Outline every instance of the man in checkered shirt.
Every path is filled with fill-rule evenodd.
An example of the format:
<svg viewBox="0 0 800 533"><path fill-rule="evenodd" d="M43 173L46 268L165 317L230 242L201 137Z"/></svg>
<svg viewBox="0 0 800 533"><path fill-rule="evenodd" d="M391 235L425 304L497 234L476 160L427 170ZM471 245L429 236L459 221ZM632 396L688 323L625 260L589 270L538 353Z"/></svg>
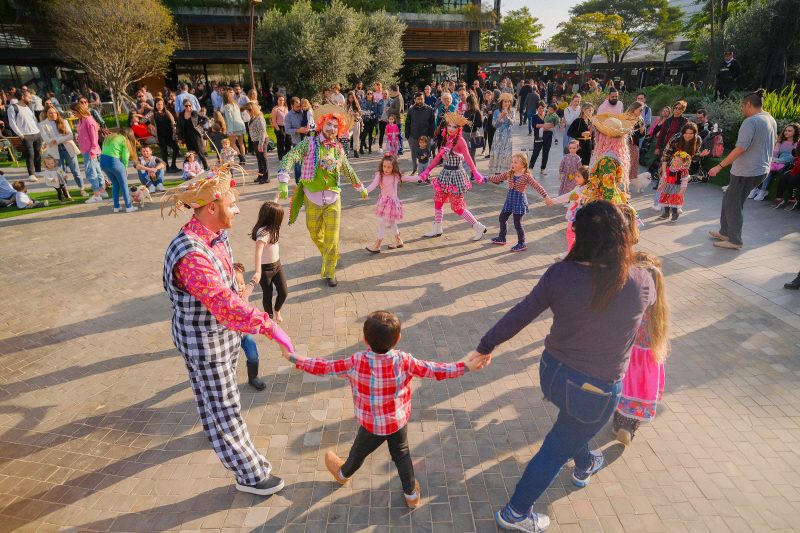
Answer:
<svg viewBox="0 0 800 533"><path fill-rule="evenodd" d="M352 388L355 416L360 426L347 460L343 461L332 451L326 452L325 463L335 480L344 485L360 467L366 458L386 440L401 481L407 506L417 508L421 499L419 484L415 479L408 443L407 426L411 412L411 381L413 377L444 379L461 377L467 370L477 370L488 364L489 356L474 354L456 363L438 363L416 359L413 355L392 349L400 339L401 321L389 311L377 311L370 314L364 324L364 341L369 349L344 359L330 360L298 356L283 349L284 356L302 370L313 375L334 375L348 379Z"/></svg>
<svg viewBox="0 0 800 533"><path fill-rule="evenodd" d="M256 449L242 417L236 375L242 333L262 334L278 343L286 350L293 350L291 340L266 314L251 307L238 296L231 249L226 230L231 227L234 216L239 212L231 176L221 169L215 178L194 180L164 199L172 204L171 215L188 206L194 209L194 215L171 242L166 253L163 277L165 289L173 306L172 334L176 346L184 358L203 428L223 465L235 474L237 490L258 495L268 495L280 491L285 485L280 478L271 474L271 464Z"/></svg>

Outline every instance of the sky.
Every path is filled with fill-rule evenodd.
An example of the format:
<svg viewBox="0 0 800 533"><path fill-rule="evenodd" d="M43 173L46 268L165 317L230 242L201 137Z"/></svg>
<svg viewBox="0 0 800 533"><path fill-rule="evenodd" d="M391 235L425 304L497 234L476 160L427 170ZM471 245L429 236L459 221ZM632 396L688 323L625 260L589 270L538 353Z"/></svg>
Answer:
<svg viewBox="0 0 800 533"><path fill-rule="evenodd" d="M563 0L559 1L547 0L501 0L501 11L503 15L512 10L527 6L532 13L544 26L541 39L548 39L558 32L557 25L561 22L567 20L569 9L580 2L580 0ZM485 3L494 4L493 0Z"/></svg>

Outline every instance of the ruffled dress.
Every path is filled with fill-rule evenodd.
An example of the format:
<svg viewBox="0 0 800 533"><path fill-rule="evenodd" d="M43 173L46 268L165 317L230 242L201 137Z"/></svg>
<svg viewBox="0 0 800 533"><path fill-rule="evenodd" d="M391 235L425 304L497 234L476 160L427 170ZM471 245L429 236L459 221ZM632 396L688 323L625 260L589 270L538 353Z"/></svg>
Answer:
<svg viewBox="0 0 800 533"><path fill-rule="evenodd" d="M431 181L435 191L460 196L471 188L471 183L463 167L464 161L464 156L451 148L444 157L443 168L441 173Z"/></svg>
<svg viewBox="0 0 800 533"><path fill-rule="evenodd" d="M658 403L662 400L665 380L665 368L663 363L658 363L649 347L649 338L647 326L649 319L649 309L645 313L637 333L631 353L629 367L623 379L622 390L616 412L625 417L647 423L655 417Z"/></svg>

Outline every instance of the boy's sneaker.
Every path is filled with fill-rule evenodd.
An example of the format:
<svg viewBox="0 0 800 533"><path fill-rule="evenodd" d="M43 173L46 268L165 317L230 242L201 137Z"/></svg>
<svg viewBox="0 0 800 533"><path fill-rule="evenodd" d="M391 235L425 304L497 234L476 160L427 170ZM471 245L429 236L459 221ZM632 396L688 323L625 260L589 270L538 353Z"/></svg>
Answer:
<svg viewBox="0 0 800 533"><path fill-rule="evenodd" d="M765 200L768 194L768 190L759 190L754 199L757 201L761 201Z"/></svg>
<svg viewBox="0 0 800 533"><path fill-rule="evenodd" d="M413 509L418 507L420 503L421 499L421 493L420 486L418 480L415 480L415 489L413 495L404 494L405 500L408 507Z"/></svg>
<svg viewBox="0 0 800 533"><path fill-rule="evenodd" d="M269 477L255 485L244 485L237 482L236 485L236 489L240 491L261 496L267 496L278 492L284 487L284 483L282 479L273 475L269 475Z"/></svg>
<svg viewBox="0 0 800 533"><path fill-rule="evenodd" d="M491 241L493 244L500 245L506 245L506 241L505 240L500 238L501 237L494 237L496 238L492 238Z"/></svg>
<svg viewBox="0 0 800 533"><path fill-rule="evenodd" d="M49 200L44 200L43 202L43 206L45 207L49 207Z"/></svg>
<svg viewBox="0 0 800 533"><path fill-rule="evenodd" d="M519 252L526 251L528 246L524 243L519 243L515 245L510 249L510 252Z"/></svg>
<svg viewBox="0 0 800 533"><path fill-rule="evenodd" d="M575 486L582 488L587 486L590 480L591 476L601 469L604 463L604 459L603 455L600 451L594 450L590 452L592 459L592 464L588 471L583 471L574 468L572 477L572 481Z"/></svg>
<svg viewBox="0 0 800 533"><path fill-rule="evenodd" d="M752 189L747 198L750 199L754 199L760 191L761 190L757 187L753 189Z"/></svg>
<svg viewBox="0 0 800 533"><path fill-rule="evenodd" d="M518 521L513 518L508 510L508 505L501 510L495 513L495 518L498 525L502 528L508 530L515 530L530 533L541 533L547 530L550 524L550 518L546 515L531 511L527 516Z"/></svg>
<svg viewBox="0 0 800 533"><path fill-rule="evenodd" d="M156 188L155 187L152 183L148 185L148 190L150 193L154 193L156 192Z"/></svg>
<svg viewBox="0 0 800 533"><path fill-rule="evenodd" d="M346 484L349 479L341 475L341 468L345 462L345 461L340 458L332 451L328 451L325 455L324 459L326 467L337 482L342 485Z"/></svg>
<svg viewBox="0 0 800 533"><path fill-rule="evenodd" d="M161 183L160 183L156 185L156 191L160 192L164 192L166 190L163 184Z"/></svg>

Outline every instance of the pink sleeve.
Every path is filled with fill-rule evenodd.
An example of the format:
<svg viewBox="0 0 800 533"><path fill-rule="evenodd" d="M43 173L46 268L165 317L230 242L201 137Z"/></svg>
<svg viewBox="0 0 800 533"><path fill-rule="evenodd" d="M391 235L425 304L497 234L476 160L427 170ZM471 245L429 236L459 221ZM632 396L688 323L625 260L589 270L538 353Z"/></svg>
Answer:
<svg viewBox="0 0 800 533"><path fill-rule="evenodd" d="M374 179L372 183L366 189L368 193L370 193L377 188L380 184L381 177L380 173L375 172Z"/></svg>
<svg viewBox="0 0 800 533"><path fill-rule="evenodd" d="M474 174L480 175L480 173L477 169L470 155L466 142L463 137L460 137L458 143L454 149L459 153L463 155L465 161L473 173Z"/></svg>
<svg viewBox="0 0 800 533"><path fill-rule="evenodd" d="M419 176L401 176L401 181L406 182L417 182L420 180Z"/></svg>
<svg viewBox="0 0 800 533"><path fill-rule="evenodd" d="M270 338L274 324L267 314L251 307L245 302L229 287L224 283L216 269L207 257L198 253L189 253L180 259L175 269L176 282L199 301L226 327L232 330L244 333L257 334L264 334Z"/></svg>

